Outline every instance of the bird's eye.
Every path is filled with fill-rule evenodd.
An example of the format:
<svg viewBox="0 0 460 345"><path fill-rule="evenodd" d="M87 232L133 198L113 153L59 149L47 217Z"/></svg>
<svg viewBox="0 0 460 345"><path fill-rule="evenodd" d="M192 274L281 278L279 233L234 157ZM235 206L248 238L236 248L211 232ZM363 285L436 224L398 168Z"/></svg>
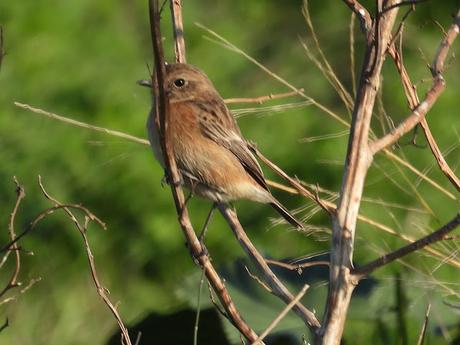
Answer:
<svg viewBox="0 0 460 345"><path fill-rule="evenodd" d="M184 79L180 78L178 80L177 78L174 82L174 85L178 88L179 88L183 87L186 83Z"/></svg>

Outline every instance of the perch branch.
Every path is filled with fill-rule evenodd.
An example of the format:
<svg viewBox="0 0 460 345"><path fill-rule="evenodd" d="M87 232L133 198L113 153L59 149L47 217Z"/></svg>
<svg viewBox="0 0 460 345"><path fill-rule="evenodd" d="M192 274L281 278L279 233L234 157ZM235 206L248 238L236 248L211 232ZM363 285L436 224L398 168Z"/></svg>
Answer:
<svg viewBox="0 0 460 345"><path fill-rule="evenodd" d="M232 300L223 282L215 270L205 249L200 242L192 226L185 203L185 198L180 183L174 183L181 180L178 172L172 149L168 131L167 132L168 124L169 104L166 98L164 87L165 69L163 48L161 38L159 9L158 4L158 0L150 0L149 5L150 25L155 69L156 73L152 77L152 89L154 100L154 112L149 116L155 116L155 123L159 130L161 146L167 173L172 182L170 185L178 216L180 225L188 244L190 250L196 262L198 262L204 271L208 280L216 293L233 325L251 342L257 339L257 335L244 320L239 313Z"/></svg>

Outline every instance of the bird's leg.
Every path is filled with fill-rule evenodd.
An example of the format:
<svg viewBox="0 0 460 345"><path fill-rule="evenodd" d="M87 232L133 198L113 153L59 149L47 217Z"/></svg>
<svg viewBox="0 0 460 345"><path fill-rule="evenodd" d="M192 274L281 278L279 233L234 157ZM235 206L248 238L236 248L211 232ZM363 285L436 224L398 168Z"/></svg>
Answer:
<svg viewBox="0 0 460 345"><path fill-rule="evenodd" d="M211 219L217 206L216 203L213 203L211 208L209 212L203 227L201 232L199 236L199 240L203 247L204 247L204 239L206 235L207 230Z"/></svg>
<svg viewBox="0 0 460 345"><path fill-rule="evenodd" d="M184 185L184 181L182 177L180 177L178 181L172 181L166 169L165 168L163 177L161 180L161 185L163 188L165 184L171 184L177 187L177 186L181 186Z"/></svg>
<svg viewBox="0 0 460 345"><path fill-rule="evenodd" d="M201 252L197 257L188 246L188 243L186 243L186 246L190 251L193 259L197 265L202 265L199 261L199 257L204 256L209 256L209 253L206 246L204 242L204 238L206 234L210 221L215 210L217 205L214 202L208 214L203 227L198 238L201 246Z"/></svg>

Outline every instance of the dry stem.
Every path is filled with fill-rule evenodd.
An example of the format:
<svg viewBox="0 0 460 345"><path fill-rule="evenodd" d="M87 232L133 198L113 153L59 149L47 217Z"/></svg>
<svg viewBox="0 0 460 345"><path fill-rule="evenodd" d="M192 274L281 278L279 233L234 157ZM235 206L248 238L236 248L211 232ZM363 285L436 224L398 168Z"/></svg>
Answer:
<svg viewBox="0 0 460 345"><path fill-rule="evenodd" d="M229 224L234 234L247 254L263 274L266 283L267 283L273 294L280 298L287 304L291 303L294 297L273 272L269 267L265 260L252 243L239 222L235 212L230 209L227 204L217 204L220 211ZM315 314L299 303L293 307L293 309L313 331L320 326Z"/></svg>
<svg viewBox="0 0 460 345"><path fill-rule="evenodd" d="M260 335L257 340L253 342L252 345L257 345L261 344L261 342L276 326L286 315L300 300L306 292L309 287L310 286L306 284L297 295L279 314Z"/></svg>

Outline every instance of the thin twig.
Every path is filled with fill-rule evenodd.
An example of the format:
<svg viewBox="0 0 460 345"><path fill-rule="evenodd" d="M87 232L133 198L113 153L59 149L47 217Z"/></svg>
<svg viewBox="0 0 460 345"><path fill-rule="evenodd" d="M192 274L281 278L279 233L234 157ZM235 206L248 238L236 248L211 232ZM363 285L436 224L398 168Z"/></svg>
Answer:
<svg viewBox="0 0 460 345"><path fill-rule="evenodd" d="M88 212L83 208L86 220L84 225L81 224L71 210L71 208L60 202L49 194L44 187L40 175L39 178L39 182L40 188L45 197L51 201L55 206L63 209L67 213L68 217L72 220L82 237L84 244L92 278L98 294L109 309L116 320L121 331L123 343L127 345L131 345L131 342L128 331L117 309L113 304L108 296L108 290L103 286L98 277L93 254L87 236L87 232L89 221L98 219L88 209ZM102 222L98 222L100 226Z"/></svg>
<svg viewBox="0 0 460 345"><path fill-rule="evenodd" d="M261 342L276 326L286 315L300 300L304 295L310 286L306 284L296 296L279 314L269 325L252 344L253 345L257 345L261 344Z"/></svg>
<svg viewBox="0 0 460 345"><path fill-rule="evenodd" d="M318 266L325 266L329 267L330 263L329 261L311 261L299 264L293 264L279 261L270 259L266 259L267 264L268 264L281 267L293 271L300 271L305 268L313 267Z"/></svg>
<svg viewBox="0 0 460 345"><path fill-rule="evenodd" d="M63 116L50 112L37 108L33 107L29 105L17 102L14 102L15 105L19 107L33 112L39 114L44 115L52 119L83 128L108 134L126 139L135 142L143 144L149 145L148 140L139 138L119 131L107 129L107 128L95 126Z"/></svg>
<svg viewBox="0 0 460 345"><path fill-rule="evenodd" d="M15 258L15 268L7 284L0 293L0 298L9 290L16 287L20 286L22 284L18 280L18 278L21 266L20 249L18 245L16 240L17 236L15 232L14 226L16 215L22 200L25 198L25 192L23 187L19 183L15 176L13 179L16 187L16 201L12 212L11 212L9 221L8 228L10 239L10 245L8 248L8 252L6 255L10 252L14 252Z"/></svg>
<svg viewBox="0 0 460 345"><path fill-rule="evenodd" d="M193 345L197 345L198 343L198 338L199 324L201 308L201 299L202 289L204 282L205 278L205 274L204 269L201 274L201 275L198 292L197 301L197 306L195 322L194 329Z"/></svg>
<svg viewBox="0 0 460 345"><path fill-rule="evenodd" d="M301 42L309 58L317 67L322 73L334 89L342 101L350 114L353 107L353 99L349 93L340 81L337 76L324 53L321 47L321 45L315 31L308 7L308 0L304 0L304 3L302 9L302 13L305 19L311 35L313 39L314 44L320 60L317 59L310 51L307 44L305 42Z"/></svg>
<svg viewBox="0 0 460 345"><path fill-rule="evenodd" d="M287 174L280 168L263 155L254 145L250 145L250 149L256 154L256 156L281 177L291 184L298 192L300 194L314 201L329 214L333 213L333 209L327 203L320 199L315 191L311 191L306 188L298 181L292 178Z"/></svg>
<svg viewBox="0 0 460 345"><path fill-rule="evenodd" d="M194 23L199 27L207 32L217 39L222 44L227 48L243 56L247 59L253 63L266 73L290 89L295 92L300 96L309 101L315 106L319 109L331 116L339 122L343 124L344 126L349 127L348 122L343 119L337 114L331 110L319 103L311 97L307 95L298 88L294 86L288 82L280 76L270 70L258 61L250 56L246 53L224 38L218 34L214 31L199 23Z"/></svg>
<svg viewBox="0 0 460 345"><path fill-rule="evenodd" d="M283 93L266 95L252 98L232 98L226 99L223 101L227 104L240 103L255 103L262 104L267 101L272 100L285 98L294 96L298 96L298 92L303 92L305 90L301 88L301 89L295 91Z"/></svg>
<svg viewBox="0 0 460 345"><path fill-rule="evenodd" d="M368 275L378 268L388 264L393 261L401 258L427 246L435 243L444 240L446 235L457 228L460 224L460 214L457 214L453 219L439 229L432 233L414 242L400 248L390 253L386 254L375 260L367 264L358 267L353 270L352 274L360 279Z"/></svg>
<svg viewBox="0 0 460 345"><path fill-rule="evenodd" d="M425 337L428 324L429 320L429 316L431 308L431 304L429 303L426 308L424 321L418 338L417 345L423 345Z"/></svg>
<svg viewBox="0 0 460 345"><path fill-rule="evenodd" d="M429 126L425 117L419 122L424 132L426 139L439 167L455 188L460 192L460 180L453 171L448 164L445 159L437 143L432 134Z"/></svg>
<svg viewBox="0 0 460 345"><path fill-rule="evenodd" d="M407 6L412 6L423 2L430 1L428 0L406 0L404 1L400 1L400 2L384 8L382 12L383 13L384 13L398 7Z"/></svg>

